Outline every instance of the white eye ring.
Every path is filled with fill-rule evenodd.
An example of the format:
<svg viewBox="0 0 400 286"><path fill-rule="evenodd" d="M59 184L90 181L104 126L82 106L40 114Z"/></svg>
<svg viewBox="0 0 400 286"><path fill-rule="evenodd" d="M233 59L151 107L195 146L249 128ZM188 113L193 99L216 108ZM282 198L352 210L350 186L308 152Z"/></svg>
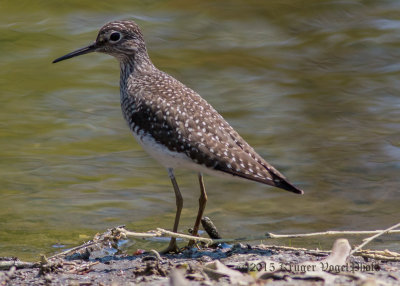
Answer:
<svg viewBox="0 0 400 286"><path fill-rule="evenodd" d="M117 32L112 32L109 37L109 41L112 43L115 43L119 41L122 37L121 33Z"/></svg>

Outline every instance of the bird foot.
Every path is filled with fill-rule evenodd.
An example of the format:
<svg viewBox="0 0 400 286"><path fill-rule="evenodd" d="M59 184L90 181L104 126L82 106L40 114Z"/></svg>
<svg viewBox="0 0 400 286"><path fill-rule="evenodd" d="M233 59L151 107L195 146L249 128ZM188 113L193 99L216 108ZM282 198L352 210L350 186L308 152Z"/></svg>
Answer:
<svg viewBox="0 0 400 286"><path fill-rule="evenodd" d="M176 241L172 241L171 239L171 241L167 248L159 252L162 254L167 254L176 253L174 254L180 253L180 250L177 245Z"/></svg>
<svg viewBox="0 0 400 286"><path fill-rule="evenodd" d="M187 247L190 248L197 247L195 248L200 249L199 245L198 244L195 240L190 240Z"/></svg>

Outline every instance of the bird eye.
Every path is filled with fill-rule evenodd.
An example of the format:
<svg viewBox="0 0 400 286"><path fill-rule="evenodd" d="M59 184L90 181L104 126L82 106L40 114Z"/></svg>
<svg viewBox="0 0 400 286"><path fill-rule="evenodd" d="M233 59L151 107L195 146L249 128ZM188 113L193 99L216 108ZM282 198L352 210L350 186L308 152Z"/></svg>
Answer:
<svg viewBox="0 0 400 286"><path fill-rule="evenodd" d="M121 36L122 35L118 32L113 32L110 36L109 38L111 42L116 42L120 40Z"/></svg>

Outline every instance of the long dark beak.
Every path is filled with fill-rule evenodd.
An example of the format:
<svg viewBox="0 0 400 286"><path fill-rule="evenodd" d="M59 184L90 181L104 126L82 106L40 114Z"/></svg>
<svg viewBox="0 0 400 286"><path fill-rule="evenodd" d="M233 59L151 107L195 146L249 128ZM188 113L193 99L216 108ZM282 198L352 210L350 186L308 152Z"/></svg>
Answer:
<svg viewBox="0 0 400 286"><path fill-rule="evenodd" d="M82 48L67 54L54 60L52 63L55 63L68 59L81 55L93 52L96 50L96 42L94 42L86 47Z"/></svg>

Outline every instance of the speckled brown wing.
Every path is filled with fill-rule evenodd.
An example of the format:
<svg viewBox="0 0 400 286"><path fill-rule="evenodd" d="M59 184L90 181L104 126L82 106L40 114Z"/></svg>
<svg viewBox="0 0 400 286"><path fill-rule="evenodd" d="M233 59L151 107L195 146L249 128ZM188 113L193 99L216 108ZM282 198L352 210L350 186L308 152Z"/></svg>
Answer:
<svg viewBox="0 0 400 286"><path fill-rule="evenodd" d="M124 99L121 103L125 115L130 114L126 119L134 132L144 136L151 135L155 141L167 147L170 151L183 153L194 162L208 168L280 188L297 193L304 193L288 182L285 177L269 164L250 147L248 143L229 125L217 111L195 92L167 74L160 71L159 72L132 79L128 86L130 94L135 95Z"/></svg>

